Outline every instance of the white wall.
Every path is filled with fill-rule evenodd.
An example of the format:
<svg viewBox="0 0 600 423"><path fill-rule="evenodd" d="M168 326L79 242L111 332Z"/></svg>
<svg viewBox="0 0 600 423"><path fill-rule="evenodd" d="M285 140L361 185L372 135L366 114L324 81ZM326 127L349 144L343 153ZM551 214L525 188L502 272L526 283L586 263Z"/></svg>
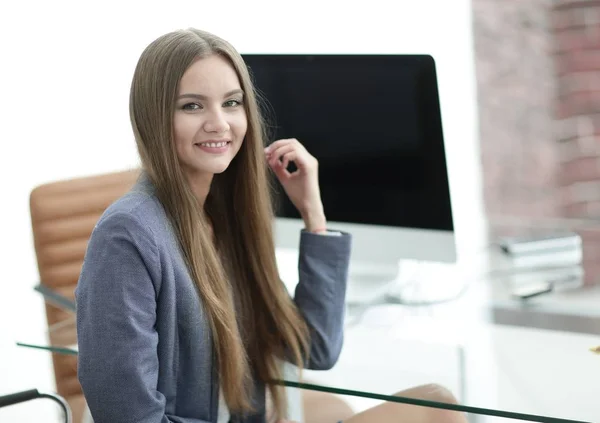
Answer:
<svg viewBox="0 0 600 423"><path fill-rule="evenodd" d="M32 289L38 278L31 237L27 195L36 185L57 179L118 170L136 165L137 159L128 119L128 95L130 81L136 61L143 48L158 35L176 28L193 26L212 31L229 40L242 52L369 52L430 53L437 59L452 192L459 242L465 248L480 231L477 225L482 219L479 160L470 4L469 0L418 0L406 1L368 0L357 6L345 1L300 1L293 5L280 1L202 1L152 3L148 1L79 2L41 1L2 2L0 9L0 141L0 177L2 203L0 225L0 394L28 388L53 389L49 354L15 348L13 342L43 340L44 317L42 303ZM51 420L46 415L54 406L37 404L0 410L0 421L38 422Z"/></svg>

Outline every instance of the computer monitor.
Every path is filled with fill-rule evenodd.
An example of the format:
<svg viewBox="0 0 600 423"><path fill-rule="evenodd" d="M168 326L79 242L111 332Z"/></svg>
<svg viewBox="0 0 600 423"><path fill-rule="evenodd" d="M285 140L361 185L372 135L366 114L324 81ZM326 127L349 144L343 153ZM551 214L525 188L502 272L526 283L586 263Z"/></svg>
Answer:
<svg viewBox="0 0 600 423"><path fill-rule="evenodd" d="M269 125L270 141L282 138L297 138L319 162L319 180L322 198L329 228L350 232L353 238L349 296L362 298L369 293L373 295L382 284L397 277L400 264L407 259L431 262L453 262L457 259L435 61L430 55L300 54L243 54L244 58L263 103L265 116ZM276 216L275 236L277 248L297 248L303 222L279 184L275 182Z"/></svg>

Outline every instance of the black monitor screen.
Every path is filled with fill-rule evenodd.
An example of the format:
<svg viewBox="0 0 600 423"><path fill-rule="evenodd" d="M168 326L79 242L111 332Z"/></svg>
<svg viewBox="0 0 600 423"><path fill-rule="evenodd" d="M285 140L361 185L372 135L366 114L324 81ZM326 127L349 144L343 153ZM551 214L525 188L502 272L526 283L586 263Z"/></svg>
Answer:
<svg viewBox="0 0 600 423"><path fill-rule="evenodd" d="M282 138L297 138L319 162L319 178L322 198L328 221L442 230L453 230L453 226L436 75L434 59L427 55L276 55L246 54L244 58L263 103L268 124L270 141ZM277 216L299 218L298 212L276 183L275 199Z"/></svg>

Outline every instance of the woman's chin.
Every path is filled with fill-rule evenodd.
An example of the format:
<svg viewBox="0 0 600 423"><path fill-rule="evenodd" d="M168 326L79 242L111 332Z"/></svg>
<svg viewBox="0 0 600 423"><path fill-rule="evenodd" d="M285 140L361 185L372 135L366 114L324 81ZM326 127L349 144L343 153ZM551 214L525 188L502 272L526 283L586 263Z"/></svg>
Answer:
<svg viewBox="0 0 600 423"><path fill-rule="evenodd" d="M231 163L227 163L226 165L218 167L219 168L215 169L215 172L213 173L218 174L223 173L229 168L230 164Z"/></svg>
<svg viewBox="0 0 600 423"><path fill-rule="evenodd" d="M211 175L220 174L226 171L229 167L231 163L231 160L214 160L191 163L187 166L188 170L193 174L198 175Z"/></svg>
<svg viewBox="0 0 600 423"><path fill-rule="evenodd" d="M210 166L207 166L203 171L208 172L214 174L220 174L226 171L228 168L230 164L229 162L225 163L219 164L216 163Z"/></svg>

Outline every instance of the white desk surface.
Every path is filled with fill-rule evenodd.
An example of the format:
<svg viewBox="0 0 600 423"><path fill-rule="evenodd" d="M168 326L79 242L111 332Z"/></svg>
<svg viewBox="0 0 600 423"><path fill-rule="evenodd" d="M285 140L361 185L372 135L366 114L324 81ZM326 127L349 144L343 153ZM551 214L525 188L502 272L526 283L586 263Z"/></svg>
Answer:
<svg viewBox="0 0 600 423"><path fill-rule="evenodd" d="M560 418L587 421L600 421L600 398L597 387L600 376L600 356L589 349L600 345L600 335L505 325L493 323L490 299L503 289L484 283L476 282L465 296L451 303L426 307L411 307L396 305L373 306L364 313L359 321L347 327L344 347L339 361L332 370L323 372L305 371L306 381L328 386L386 394L391 394L415 385L437 383L449 388L464 405ZM279 256L284 281L295 281L295 255L291 254ZM593 304L588 297L567 294L559 300L563 307ZM376 400L345 397L358 412L380 402ZM478 417L472 421L506 423L507 419ZM548 306L548 300L542 299L539 307ZM288 289L293 290L294 282L287 282ZM600 300L597 304L600 312Z"/></svg>
<svg viewBox="0 0 600 423"><path fill-rule="evenodd" d="M429 383L441 384L452 391L462 403L469 406L587 421L600 421L600 402L596 385L600 378L600 356L591 352L590 348L600 343L600 336L580 334L489 324L468 324L424 316L415 316L403 311L401 306L378 306L365 314L361 322L346 330L344 347L339 361L331 371L305 371L305 379L318 384L381 394L391 394L413 386ZM357 411L376 405L379 401L346 397ZM497 421L490 418L476 421Z"/></svg>

